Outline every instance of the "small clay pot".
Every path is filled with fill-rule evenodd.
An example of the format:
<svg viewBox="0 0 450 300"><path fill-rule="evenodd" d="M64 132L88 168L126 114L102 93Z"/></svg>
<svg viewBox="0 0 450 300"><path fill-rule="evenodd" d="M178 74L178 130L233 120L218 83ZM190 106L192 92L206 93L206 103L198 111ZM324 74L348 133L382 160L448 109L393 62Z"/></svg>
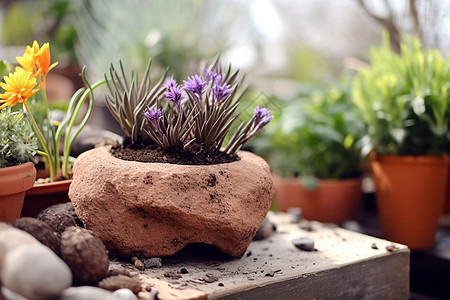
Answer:
<svg viewBox="0 0 450 300"><path fill-rule="evenodd" d="M20 217L26 191L32 188L34 184L36 176L36 170L33 163L28 162L26 163L15 166L0 168L0 221L3 222L11 223Z"/></svg>

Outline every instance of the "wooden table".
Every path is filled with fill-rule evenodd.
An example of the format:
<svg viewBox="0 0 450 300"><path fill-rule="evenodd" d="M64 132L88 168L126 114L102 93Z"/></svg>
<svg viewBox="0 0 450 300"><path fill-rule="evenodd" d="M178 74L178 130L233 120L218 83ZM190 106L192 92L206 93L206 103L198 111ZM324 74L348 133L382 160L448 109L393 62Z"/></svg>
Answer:
<svg viewBox="0 0 450 300"><path fill-rule="evenodd" d="M146 286L158 291L158 299L387 299L409 299L409 280L410 250L405 246L321 223L304 221L296 224L290 223L290 215L269 213L268 217L277 227L276 232L267 239L253 242L241 258L232 258L221 253L215 247L199 246L188 247L172 257L163 258L163 267L139 271L132 264L119 261L110 262L113 268L125 268L140 278ZM292 240L299 237L309 237L315 241L315 251L303 251L293 245ZM149 292L142 292L140 296L148 299Z"/></svg>

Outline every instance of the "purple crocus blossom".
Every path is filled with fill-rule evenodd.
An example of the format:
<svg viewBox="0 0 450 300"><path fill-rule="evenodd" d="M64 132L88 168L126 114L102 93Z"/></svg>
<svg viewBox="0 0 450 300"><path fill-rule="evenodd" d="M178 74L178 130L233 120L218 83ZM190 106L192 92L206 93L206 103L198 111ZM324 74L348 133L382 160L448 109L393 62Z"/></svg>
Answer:
<svg viewBox="0 0 450 300"><path fill-rule="evenodd" d="M259 106L256 106L254 110L255 119L255 123L258 131L272 120L275 117L270 114L271 112L269 109L265 108L259 108Z"/></svg>
<svg viewBox="0 0 450 300"><path fill-rule="evenodd" d="M230 85L224 84L221 86L217 84L212 88L213 90L213 98L215 103L218 104L222 103L225 100L230 96L234 89L230 88Z"/></svg>
<svg viewBox="0 0 450 300"><path fill-rule="evenodd" d="M177 107L178 111L180 109L181 101L183 98L183 94L178 84L173 78L173 76L169 79L168 79L164 86L166 89L165 95L167 99L175 103Z"/></svg>
<svg viewBox="0 0 450 300"><path fill-rule="evenodd" d="M171 78L167 80L165 84L163 86L167 89L174 88L172 87L178 86L178 85L174 79L173 76Z"/></svg>
<svg viewBox="0 0 450 300"><path fill-rule="evenodd" d="M221 75L209 69L206 69L205 72L205 77L208 83L212 81L214 81L215 84L217 84L221 81L222 77Z"/></svg>
<svg viewBox="0 0 450 300"><path fill-rule="evenodd" d="M184 81L184 88L188 91L199 96L199 98L202 94L207 82L202 80L202 79L199 75L195 74L197 75L190 77L189 76L187 81Z"/></svg>
<svg viewBox="0 0 450 300"><path fill-rule="evenodd" d="M151 124L153 126L156 128L159 128L159 122L162 117L162 113L161 109L154 107L150 108L147 108L147 111L143 113L146 118Z"/></svg>

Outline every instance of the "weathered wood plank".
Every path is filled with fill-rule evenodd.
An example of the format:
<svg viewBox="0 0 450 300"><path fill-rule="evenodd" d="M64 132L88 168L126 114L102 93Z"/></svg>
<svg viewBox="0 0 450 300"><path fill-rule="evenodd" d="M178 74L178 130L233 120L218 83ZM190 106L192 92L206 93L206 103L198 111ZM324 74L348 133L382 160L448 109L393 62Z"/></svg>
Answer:
<svg viewBox="0 0 450 300"><path fill-rule="evenodd" d="M296 224L291 224L287 215L270 213L269 218L278 225L276 233L266 240L252 242L245 254L240 258L231 258L210 247L191 247L172 257L163 258L163 268L140 271L129 263L113 262L114 267L128 269L138 276L146 284L159 291L158 299L316 299L409 299L409 265L410 253L406 246L315 222ZM309 237L315 240L315 251L307 252L298 249L290 242L297 237ZM394 251L386 249L393 245ZM311 227L311 231L301 229ZM188 273L180 271L183 267Z"/></svg>

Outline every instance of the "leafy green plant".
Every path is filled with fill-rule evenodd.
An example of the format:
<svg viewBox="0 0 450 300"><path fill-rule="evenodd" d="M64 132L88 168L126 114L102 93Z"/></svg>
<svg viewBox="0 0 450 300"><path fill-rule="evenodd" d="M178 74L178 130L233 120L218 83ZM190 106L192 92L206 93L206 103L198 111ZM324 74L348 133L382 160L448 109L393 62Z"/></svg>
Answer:
<svg viewBox="0 0 450 300"><path fill-rule="evenodd" d="M38 148L37 139L30 124L26 118L22 113L12 113L7 109L0 110L0 168L27 162L34 162L34 156Z"/></svg>
<svg viewBox="0 0 450 300"><path fill-rule="evenodd" d="M276 121L268 125L263 135L257 138L253 143L255 151L266 158L274 171L283 177L300 177L304 185L310 188L315 188L318 179L339 179L360 176L360 150L358 142L364 131L364 127L354 111L354 106L351 101L349 90L343 86L336 86L324 91L315 91L305 98L292 100L283 107Z"/></svg>
<svg viewBox="0 0 450 300"><path fill-rule="evenodd" d="M437 49L425 50L418 39L408 38L401 45L401 51L399 55L390 48L388 35L385 34L382 45L371 50L370 55L371 63L370 67L360 70L354 80L353 93L354 102L359 108L363 119L368 127L368 133L365 139L364 152L374 151L381 154L416 155L441 155L443 151L448 151L450 136L449 128L450 122L450 57L444 59Z"/></svg>

